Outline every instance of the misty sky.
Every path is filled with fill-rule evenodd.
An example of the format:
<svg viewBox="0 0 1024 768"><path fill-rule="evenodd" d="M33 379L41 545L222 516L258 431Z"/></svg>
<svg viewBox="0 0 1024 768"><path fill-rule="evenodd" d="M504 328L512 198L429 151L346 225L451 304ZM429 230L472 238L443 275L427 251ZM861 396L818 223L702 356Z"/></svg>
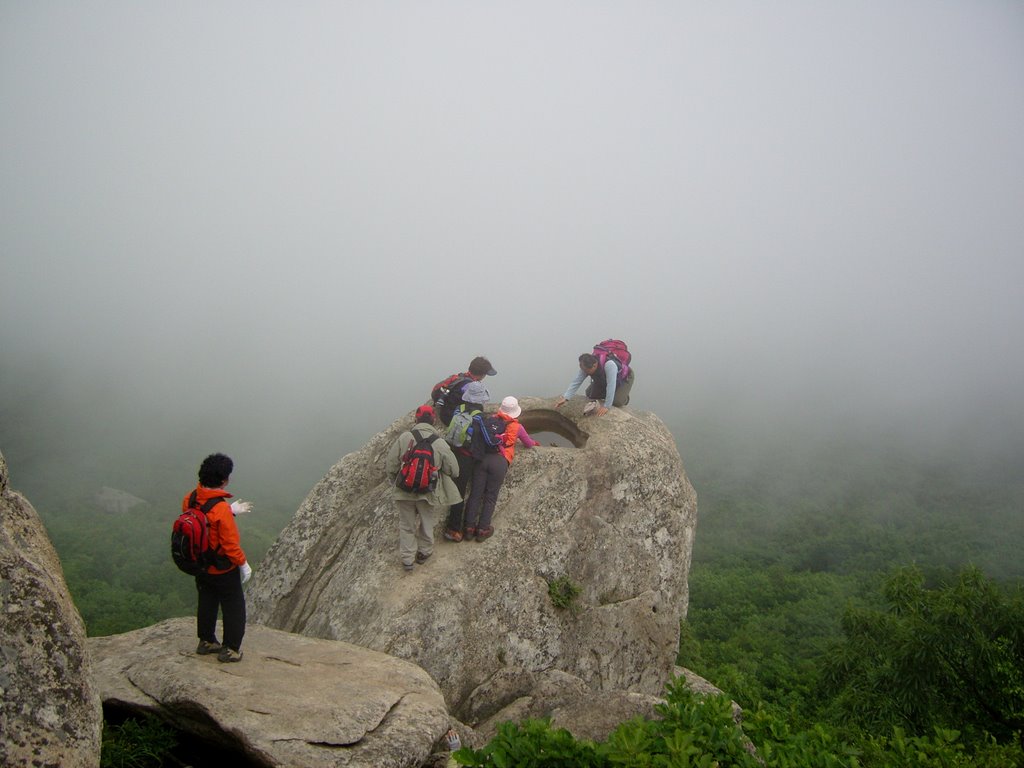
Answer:
<svg viewBox="0 0 1024 768"><path fill-rule="evenodd" d="M226 446L239 454L260 440L280 450L312 433L339 435L339 457L422 401L435 381L485 353L498 369L491 394L559 395L573 374L577 355L608 335L629 341L638 371L632 406L657 412L671 425L697 418L753 422L782 414L834 429L865 423L917 425L960 422L1024 428L1024 5L1016 0L805 2L23 2L0 0L0 387L30 387L32 376L57 377L67 392L100 402L95 418L137 423L155 441L162 430L203 428L242 436Z"/></svg>

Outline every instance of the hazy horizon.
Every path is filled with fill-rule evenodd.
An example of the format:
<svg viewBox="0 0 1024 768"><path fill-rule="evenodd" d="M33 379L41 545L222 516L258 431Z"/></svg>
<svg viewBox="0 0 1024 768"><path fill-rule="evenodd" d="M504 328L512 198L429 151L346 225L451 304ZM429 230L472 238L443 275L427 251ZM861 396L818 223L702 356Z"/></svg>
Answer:
<svg viewBox="0 0 1024 768"><path fill-rule="evenodd" d="M491 394L557 396L574 373L576 356L609 335L629 341L638 374L631 407L656 412L675 432L687 457L686 432L717 428L756 437L901 434L927 448L995 456L1024 442L1024 6L1016 2L912 2L903 3L521 3L508 7L466 2L163 5L156 3L3 3L0 17L0 408L60 406L23 417L51 442L159 461L164 443L195 439L195 460L217 448L264 467L287 467L290 457L336 453L315 475L424 399L432 383L484 353L497 367ZM47 456L18 457L38 476Z"/></svg>

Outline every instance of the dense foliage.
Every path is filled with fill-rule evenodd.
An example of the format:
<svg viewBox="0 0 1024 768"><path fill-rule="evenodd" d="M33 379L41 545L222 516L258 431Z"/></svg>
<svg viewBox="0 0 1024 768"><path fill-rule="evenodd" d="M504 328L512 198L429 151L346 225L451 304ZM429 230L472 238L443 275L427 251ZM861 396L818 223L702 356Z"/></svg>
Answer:
<svg viewBox="0 0 1024 768"><path fill-rule="evenodd" d="M1012 462L982 466L924 460L880 443L863 450L849 444L819 446L815 452L767 451L742 467L704 455L693 473L700 497L701 516L690 577L691 604L682 629L679 662L717 683L750 712L770 713L796 731L825 728L855 747L866 765L898 750L914 751L917 740L951 741L981 765L1015 756L1015 764L1024 764L1019 742L1024 660L1022 599L1024 530L1024 485ZM715 462L703 473L701 460Z"/></svg>
<svg viewBox="0 0 1024 768"><path fill-rule="evenodd" d="M885 585L886 610L849 609L843 617L843 638L824 659L823 685L830 698L829 708L833 716L874 731L894 724L918 735L939 728L959 728L967 732L972 742L983 741L987 731L1004 743L1024 732L1024 593L1019 589L1004 591L973 567L963 570L954 581L935 589L927 589L920 571L910 568L897 572Z"/></svg>
<svg viewBox="0 0 1024 768"><path fill-rule="evenodd" d="M761 708L749 714L741 728L734 720L730 700L725 696L698 697L679 680L667 686L666 703L658 707L655 720L636 719L622 724L603 742L576 741L567 730L553 728L547 719L500 724L496 737L480 749L463 748L454 754L455 761L462 766L491 766L498 768L827 768L1013 768L1021 764L1018 746L989 742L970 751L962 744L956 731L938 729L926 736L909 736L900 729L852 742L824 724L801 730L793 730L784 719Z"/></svg>

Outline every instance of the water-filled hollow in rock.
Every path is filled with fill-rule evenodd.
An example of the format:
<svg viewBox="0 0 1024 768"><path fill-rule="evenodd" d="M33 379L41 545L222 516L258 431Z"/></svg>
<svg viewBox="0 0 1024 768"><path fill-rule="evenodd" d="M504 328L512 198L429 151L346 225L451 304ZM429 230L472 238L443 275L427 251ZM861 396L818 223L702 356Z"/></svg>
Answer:
<svg viewBox="0 0 1024 768"><path fill-rule="evenodd" d="M575 448L581 448L585 446L589 435L578 427L574 422L552 409L536 409L522 412L518 420L526 429L532 437L544 446Z"/></svg>

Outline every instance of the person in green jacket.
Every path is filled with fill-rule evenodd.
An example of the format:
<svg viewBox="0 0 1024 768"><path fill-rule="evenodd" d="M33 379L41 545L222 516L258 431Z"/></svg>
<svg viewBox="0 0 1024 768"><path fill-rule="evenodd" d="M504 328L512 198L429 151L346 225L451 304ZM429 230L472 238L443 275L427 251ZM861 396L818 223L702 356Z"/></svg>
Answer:
<svg viewBox="0 0 1024 768"><path fill-rule="evenodd" d="M435 413L431 405L422 405L416 410L414 426L400 435L391 446L386 459L385 467L388 478L397 478L402 465L402 457L416 442L432 437L433 464L437 469L436 486L424 493L414 493L395 485L392 494L399 516L399 546L402 565L407 572L414 570L414 563L423 564L432 555L434 544L434 528L438 510L445 510L462 499L454 480L459 474L459 465L451 448L434 425Z"/></svg>

